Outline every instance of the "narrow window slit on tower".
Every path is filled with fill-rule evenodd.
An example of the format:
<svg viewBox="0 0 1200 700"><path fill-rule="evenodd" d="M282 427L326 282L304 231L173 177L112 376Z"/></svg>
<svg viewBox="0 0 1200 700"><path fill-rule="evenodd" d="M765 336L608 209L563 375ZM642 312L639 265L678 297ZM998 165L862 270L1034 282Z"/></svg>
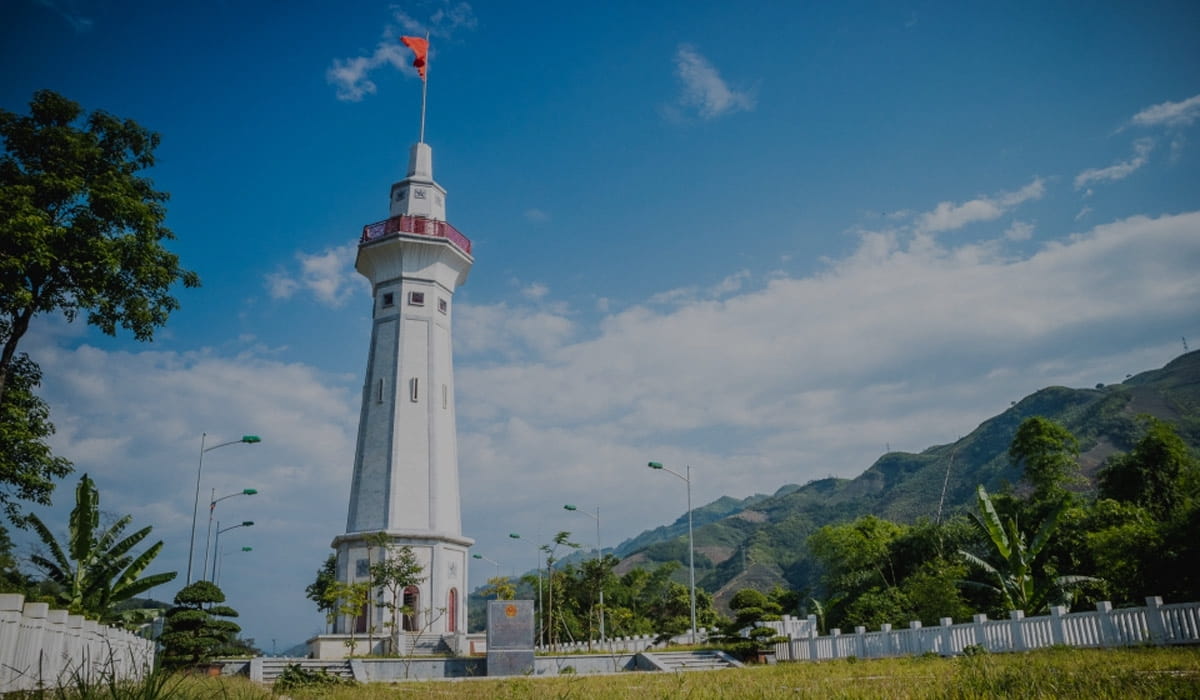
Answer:
<svg viewBox="0 0 1200 700"><path fill-rule="evenodd" d="M425 296L424 292L413 291L409 293L409 305L416 306L424 306L425 300Z"/></svg>
<svg viewBox="0 0 1200 700"><path fill-rule="evenodd" d="M384 399L384 378L378 378L376 386L376 403L383 403Z"/></svg>
<svg viewBox="0 0 1200 700"><path fill-rule="evenodd" d="M448 304L445 299L439 298L438 301L438 311L444 314L446 314L448 310Z"/></svg>
<svg viewBox="0 0 1200 700"><path fill-rule="evenodd" d="M414 402L418 402L419 390L418 388L419 384L419 379L415 377L410 380L410 401Z"/></svg>
<svg viewBox="0 0 1200 700"><path fill-rule="evenodd" d="M382 295L382 307L390 307L394 305L394 293L389 292Z"/></svg>
<svg viewBox="0 0 1200 700"><path fill-rule="evenodd" d="M446 384L442 384L442 399L443 409L448 408L448 388Z"/></svg>

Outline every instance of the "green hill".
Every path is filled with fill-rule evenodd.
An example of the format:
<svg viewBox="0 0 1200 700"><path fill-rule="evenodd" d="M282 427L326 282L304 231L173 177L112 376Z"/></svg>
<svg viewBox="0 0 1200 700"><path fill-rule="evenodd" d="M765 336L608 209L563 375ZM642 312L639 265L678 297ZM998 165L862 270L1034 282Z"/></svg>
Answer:
<svg viewBox="0 0 1200 700"><path fill-rule="evenodd" d="M1085 389L1049 387L1026 397L954 443L933 446L919 453L889 452L854 479L829 478L783 487L770 496L758 495L739 500L726 496L694 511L697 585L716 594L718 606L741 587L768 589L776 583L803 589L811 583L811 569L804 542L818 527L870 514L905 523L947 516L970 506L979 483L994 491L1009 485L1019 489L1020 473L1009 464L1006 451L1017 428L1027 417L1042 416L1063 424L1080 439L1080 468L1091 479L1108 455L1131 448L1138 433L1137 417L1145 413L1173 424L1194 451L1200 446L1200 350L1178 357L1163 368L1128 377L1124 383ZM617 546L616 552L624 558L621 569L673 560L687 566L687 514L672 524L647 531Z"/></svg>

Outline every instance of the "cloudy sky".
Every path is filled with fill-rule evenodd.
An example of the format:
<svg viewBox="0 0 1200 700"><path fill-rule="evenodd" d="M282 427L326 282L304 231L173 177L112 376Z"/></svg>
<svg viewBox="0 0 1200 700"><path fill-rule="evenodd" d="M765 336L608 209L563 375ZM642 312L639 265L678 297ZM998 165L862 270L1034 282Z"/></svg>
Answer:
<svg viewBox="0 0 1200 700"><path fill-rule="evenodd" d="M345 525L359 398L370 327L370 298L351 265L361 226L386 218L390 183L400 179L419 126L420 86L398 35L431 34L427 138L452 222L474 241L476 265L456 297L455 338L464 532L505 574L533 567L536 545L564 529L591 543L595 523L561 507L599 508L606 547L684 514L684 484L644 464L693 465L695 502L762 492L828 475L855 476L887 449L916 451L957 438L1028 393L1048 385L1090 386L1163 365L1200 337L1200 15L1196 3L1107 4L765 3L735 10L725 2L444 3L162 3L14 0L0 9L0 107L23 112L34 89L49 88L162 133L154 182L170 193L171 247L205 284L179 293L183 307L149 345L43 316L23 345L45 371L59 452L97 480L105 510L131 514L167 542L156 569L185 571L199 448L257 433L262 444L227 446L205 456L202 493L260 490L217 506L220 522L257 522L222 536L222 582L250 637L282 649L320 630L323 621L302 593ZM42 515L65 525L74 476ZM486 563L472 568L474 585L496 572Z"/></svg>

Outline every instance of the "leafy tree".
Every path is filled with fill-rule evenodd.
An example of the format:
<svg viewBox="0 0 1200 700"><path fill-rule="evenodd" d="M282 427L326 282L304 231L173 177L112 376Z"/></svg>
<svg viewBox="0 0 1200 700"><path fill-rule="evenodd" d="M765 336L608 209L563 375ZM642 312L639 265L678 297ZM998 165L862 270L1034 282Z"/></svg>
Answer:
<svg viewBox="0 0 1200 700"><path fill-rule="evenodd" d="M136 557L130 552L153 530L149 525L123 538L124 531L133 518L126 514L100 533L99 493L91 479L85 473L76 488L76 504L69 517L68 538L64 546L59 543L45 524L34 515L29 515L29 522L50 552L50 558L35 554L31 561L45 573L50 580L62 587L58 600L72 612L93 617L106 622L117 618L115 605L175 578L177 572L169 572L140 577L162 548L163 542L159 541Z"/></svg>
<svg viewBox="0 0 1200 700"><path fill-rule="evenodd" d="M336 603L329 600L327 593L332 585L336 582L336 569L337 559L335 554L330 554L317 572L316 579L306 587L305 592L306 597L315 603L319 611L326 616L327 626L332 622L331 614Z"/></svg>
<svg viewBox="0 0 1200 700"><path fill-rule="evenodd" d="M343 616L349 619L349 637L347 644L353 656L357 644L354 620L362 614L363 609L370 601L371 586L369 581L363 581L352 583L334 581L326 590L325 595L330 609L327 613L327 622L331 622L338 616Z"/></svg>
<svg viewBox="0 0 1200 700"><path fill-rule="evenodd" d="M488 578L487 585L480 591L480 595L485 598L489 598L493 596L498 600L511 600L515 599L516 593L516 587L510 578L502 576Z"/></svg>
<svg viewBox="0 0 1200 700"><path fill-rule="evenodd" d="M0 593L26 593L31 583L26 575L21 572L14 551L13 543L6 528L0 523Z"/></svg>
<svg viewBox="0 0 1200 700"><path fill-rule="evenodd" d="M1166 521L1177 515L1195 500L1200 483L1197 464L1186 445L1170 424L1146 415L1146 432L1129 454L1113 456L1099 474L1100 495L1119 501L1136 504L1146 508L1157 520Z"/></svg>
<svg viewBox="0 0 1200 700"><path fill-rule="evenodd" d="M963 564L939 558L926 561L918 570L903 579L899 588L906 602L905 620L889 620L893 625L917 619L927 625L936 625L941 618L949 617L957 621L967 621L975 610L964 599L959 583L966 578L967 570Z"/></svg>
<svg viewBox="0 0 1200 700"><path fill-rule="evenodd" d="M735 619L730 623L726 634L722 635L722 640L731 644L731 651L745 659L758 650L768 648L770 644L786 638L778 636L774 629L759 623L781 619L782 607L768 595L754 589L741 589L731 598L729 606L735 614Z"/></svg>
<svg viewBox="0 0 1200 700"><path fill-rule="evenodd" d="M555 576L554 564L559 560L555 556L559 546L564 546L570 549L578 549L581 545L570 541L570 531L561 531L556 534L551 543L541 545L540 549L546 554L547 580L546 579L548 598L544 627L549 635L549 644L556 645L560 638L560 634L556 624L555 589L560 588L558 613L561 613L562 604L561 600L562 576Z"/></svg>
<svg viewBox="0 0 1200 700"><path fill-rule="evenodd" d="M19 524L24 520L18 511L17 501L22 500L44 505L50 505L50 497L55 485L53 479L65 476L71 471L71 463L62 457L54 457L46 441L55 431L49 420L49 407L33 391L41 382L41 369L23 353L19 353L9 364L7 385L0 397L0 445L4 446L0 451L0 503L11 522Z"/></svg>
<svg viewBox="0 0 1200 700"><path fill-rule="evenodd" d="M426 577L420 575L424 570L410 546L402 546L392 550L386 547L384 556L381 560L370 565L371 583L380 588L388 595L384 604L389 613L385 626L389 627L394 638L400 630L397 619L401 615L411 615L417 612L402 604L404 591L410 586L415 586L424 581Z"/></svg>
<svg viewBox="0 0 1200 700"><path fill-rule="evenodd" d="M159 641L163 645L162 662L166 668L175 668L198 665L237 646L236 640L241 627L225 618L238 617L238 612L231 607L219 604L225 602L225 594L214 584L207 581L196 581L179 591L174 598L175 606L166 613L163 633Z"/></svg>
<svg viewBox="0 0 1200 700"><path fill-rule="evenodd" d="M970 565L982 570L994 583L967 581L963 583L991 591L998 596L1006 610L1020 610L1033 614L1041 612L1054 596L1063 603L1069 590L1083 582L1095 580L1088 576L1068 575L1049 577L1040 571L1039 556L1053 535L1063 506L1053 511L1049 517L1039 525L1032 539L1027 545L1025 534L1019 529L1015 518L1002 519L997 513L986 490L981 484L977 491L979 514L971 514L974 521L990 546L990 558L984 558L964 549L959 551Z"/></svg>
<svg viewBox="0 0 1200 700"><path fill-rule="evenodd" d="M0 396L4 393L19 343L36 315L58 311L72 321L83 310L89 323L112 336L119 326L131 331L138 340L149 340L179 304L169 291L178 281L188 288L200 285L198 275L181 267L178 258L162 246L174 236L164 225L168 194L154 189L152 181L138 173L153 166L159 136L130 121L97 110L82 118L81 106L51 91L44 89L33 94L28 117L0 109L0 136L4 147L0 162Z"/></svg>
<svg viewBox="0 0 1200 700"><path fill-rule="evenodd" d="M1018 428L1007 452L1013 465L1023 469L1024 476L1033 488L1032 503L1042 511L1047 512L1068 499L1070 494L1066 487L1080 481L1078 462L1079 445L1075 436L1063 426L1053 421L1039 416L1026 419Z"/></svg>

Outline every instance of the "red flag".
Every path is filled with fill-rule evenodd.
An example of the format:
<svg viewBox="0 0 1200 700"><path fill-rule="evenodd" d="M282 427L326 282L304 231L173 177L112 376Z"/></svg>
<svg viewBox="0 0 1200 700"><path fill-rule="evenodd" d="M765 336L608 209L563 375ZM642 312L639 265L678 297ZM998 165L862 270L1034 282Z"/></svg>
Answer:
<svg viewBox="0 0 1200 700"><path fill-rule="evenodd" d="M422 80L426 80L426 71L428 48L428 39L416 37L402 36L401 40L415 55L412 65L417 68L418 73Z"/></svg>

